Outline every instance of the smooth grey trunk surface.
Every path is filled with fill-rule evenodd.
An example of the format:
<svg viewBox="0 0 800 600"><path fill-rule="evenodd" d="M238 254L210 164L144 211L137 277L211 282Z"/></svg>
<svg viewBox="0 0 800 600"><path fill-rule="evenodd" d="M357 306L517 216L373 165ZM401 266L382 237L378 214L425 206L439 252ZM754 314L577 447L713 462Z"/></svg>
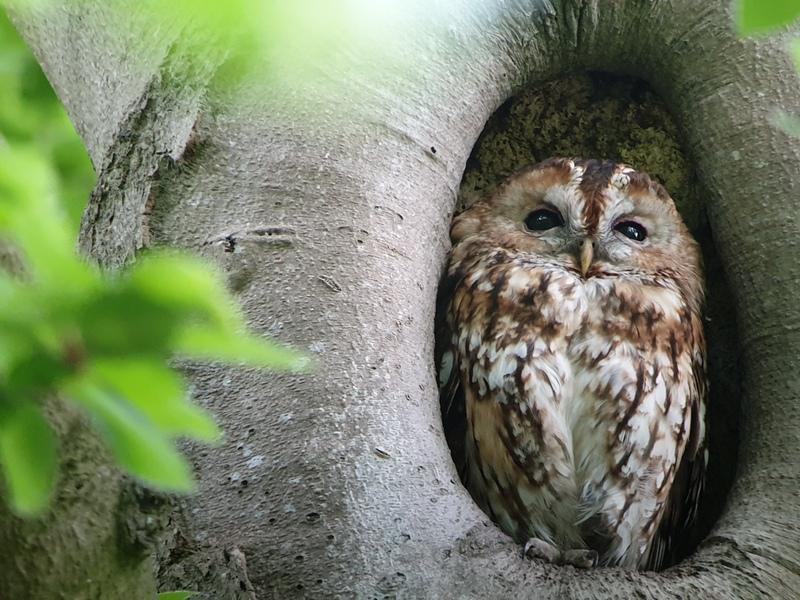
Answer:
<svg viewBox="0 0 800 600"><path fill-rule="evenodd" d="M330 67L303 78L219 77L224 55L203 56L199 46L180 46L181 27L156 27L127 3L86 1L54 10L16 11L13 19L35 51L88 147L101 178L83 221L81 247L102 264L118 267L146 246L167 244L198 251L223 267L255 330L312 353L318 366L311 375L287 375L203 366L189 366L196 400L215 413L227 436L223 448L190 447L201 491L183 502L160 552L161 585L201 589L211 598L325 597L662 598L792 598L800 587L800 548L797 444L800 430L800 332L797 189L800 143L774 130L766 120L775 107L800 114L800 84L789 59L778 43L736 39L726 2L481 1L403 4L386 52L369 56L339 47ZM738 474L719 522L692 558L663 573L638 573L609 569L579 571L532 562L479 511L459 482L442 432L433 367L433 310L438 278L449 246L447 233L466 159L493 110L518 90L557 75L589 69L636 75L651 83L674 114L703 187L710 226L730 287L739 330L743 386L742 419ZM276 66L256 56L250 74L263 74Z"/></svg>

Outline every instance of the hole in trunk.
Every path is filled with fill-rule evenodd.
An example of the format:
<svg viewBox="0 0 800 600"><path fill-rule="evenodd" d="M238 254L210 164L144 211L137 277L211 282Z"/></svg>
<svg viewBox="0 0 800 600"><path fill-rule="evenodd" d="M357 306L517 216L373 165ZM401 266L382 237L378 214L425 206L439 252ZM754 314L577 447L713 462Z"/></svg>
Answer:
<svg viewBox="0 0 800 600"><path fill-rule="evenodd" d="M553 80L522 91L502 105L489 120L474 147L461 183L458 209L462 210L493 191L505 178L521 168L554 156L606 159L625 163L648 174L667 188L691 233L700 244L705 268L706 296L705 327L710 395L707 413L709 464L697 522L692 531L682 531L673 552L658 568L665 568L689 555L707 533L720 514L735 474L739 429L740 384L735 319L730 294L703 206L704 189L683 146L679 128L658 95L643 80L603 73L586 73ZM463 405L443 393L442 404L445 431L455 462L464 481L466 471L464 443L466 427ZM440 289L440 307L437 325L437 369L441 370L441 357L447 346L449 334L441 317L449 293L444 284ZM514 447L515 442L498 438L497 450ZM508 500L518 508L524 499L517 497ZM602 543L595 548L602 552Z"/></svg>

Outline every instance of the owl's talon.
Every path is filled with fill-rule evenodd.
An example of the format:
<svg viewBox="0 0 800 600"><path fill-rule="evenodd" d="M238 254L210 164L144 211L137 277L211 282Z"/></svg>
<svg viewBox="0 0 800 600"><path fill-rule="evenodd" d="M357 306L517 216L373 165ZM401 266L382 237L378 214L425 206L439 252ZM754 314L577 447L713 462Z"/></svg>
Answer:
<svg viewBox="0 0 800 600"><path fill-rule="evenodd" d="M560 551L556 547L549 543L538 538L531 538L525 543L524 550L524 557L530 559L539 559L544 560L553 564L557 564L561 561L562 555Z"/></svg>
<svg viewBox="0 0 800 600"><path fill-rule="evenodd" d="M563 552L562 557L563 564L571 565L577 568L587 569L596 566L598 562L599 556L595 550L585 549L571 549Z"/></svg>

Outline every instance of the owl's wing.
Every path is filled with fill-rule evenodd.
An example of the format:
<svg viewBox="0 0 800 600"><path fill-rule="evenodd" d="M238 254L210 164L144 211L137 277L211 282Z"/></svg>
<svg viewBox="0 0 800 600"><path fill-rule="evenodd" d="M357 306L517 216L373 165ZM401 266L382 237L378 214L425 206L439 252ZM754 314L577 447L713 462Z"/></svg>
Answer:
<svg viewBox="0 0 800 600"><path fill-rule="evenodd" d="M706 477L707 461L707 438L705 434L705 406L707 390L704 352L698 349L693 361L692 386L693 393L689 399L690 434L667 500L665 510L658 530L652 543L646 568L651 569L658 569L674 564L688 554L695 544L698 534L698 511Z"/></svg>
<svg viewBox="0 0 800 600"><path fill-rule="evenodd" d="M435 323L435 358L440 397L440 405L445 435L459 473L463 480L466 473L465 445L466 427L466 414L464 392L461 384L457 350L453 343L453 333L449 325L447 315L450 301L463 274L446 272L439 285Z"/></svg>

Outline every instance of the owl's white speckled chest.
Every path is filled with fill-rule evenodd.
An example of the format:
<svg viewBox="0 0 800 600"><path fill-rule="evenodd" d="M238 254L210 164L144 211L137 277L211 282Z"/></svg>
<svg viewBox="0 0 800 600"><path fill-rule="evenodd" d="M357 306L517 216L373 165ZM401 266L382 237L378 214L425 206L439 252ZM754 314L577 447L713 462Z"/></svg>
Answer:
<svg viewBox="0 0 800 600"><path fill-rule="evenodd" d="M680 294L669 287L649 286L644 294L638 282L596 277L584 280L577 274L554 265L513 262L503 265L503 277L496 278L477 268L474 288L467 278L463 290L470 289L471 317L454 328L462 355L461 370L476 386L467 397L468 435L467 445L473 476L491 512L521 539L535 536L566 547L582 548L593 531L615 530L615 539L608 544L609 561L634 566L646 549L645 530L652 531L664 498L660 491L680 457L676 435L684 420L687 390L680 387L692 365L670 365L669 340L659 340L659 324L679 321ZM507 492L513 487L517 514L509 514ZM635 301L640 315L632 320L629 308Z"/></svg>

